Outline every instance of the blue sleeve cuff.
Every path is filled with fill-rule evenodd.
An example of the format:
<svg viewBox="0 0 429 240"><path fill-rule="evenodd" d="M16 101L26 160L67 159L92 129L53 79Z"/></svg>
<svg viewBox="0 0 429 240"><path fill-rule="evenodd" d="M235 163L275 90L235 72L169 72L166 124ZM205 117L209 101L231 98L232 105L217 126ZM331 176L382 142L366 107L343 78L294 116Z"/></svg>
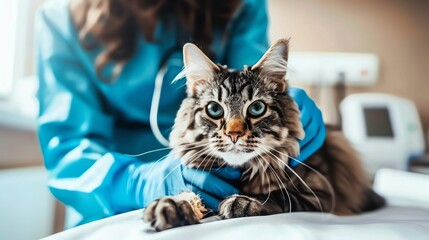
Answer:
<svg viewBox="0 0 429 240"><path fill-rule="evenodd" d="M306 146L306 151L301 152L299 156L295 159L293 159L289 156L289 164L291 167L295 167L304 162L312 155L322 147L324 143L326 136L326 129L324 125L325 124L322 124L319 129L317 136L310 142L308 144L312 146Z"/></svg>

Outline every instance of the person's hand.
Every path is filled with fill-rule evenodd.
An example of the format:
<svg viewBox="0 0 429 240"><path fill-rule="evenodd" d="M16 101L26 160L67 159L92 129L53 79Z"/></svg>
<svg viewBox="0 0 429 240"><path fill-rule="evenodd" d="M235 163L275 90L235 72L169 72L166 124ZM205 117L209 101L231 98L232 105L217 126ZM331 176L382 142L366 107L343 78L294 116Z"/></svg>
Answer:
<svg viewBox="0 0 429 240"><path fill-rule="evenodd" d="M288 93L294 100L298 106L301 114L301 121L305 132L305 136L303 140L299 141L300 147L300 154L297 158L298 161L291 159L289 164L293 167L300 164L299 161L303 162L323 145L326 135L326 129L323 120L321 112L314 102L306 93L303 89L295 88L289 88Z"/></svg>
<svg viewBox="0 0 429 240"><path fill-rule="evenodd" d="M184 191L189 190L199 195L207 208L216 211L220 202L228 196L239 193L238 189L229 183L229 181L238 180L241 175L241 171L235 168L227 167L205 171L187 167L182 165L180 160L170 157L160 161L142 165L137 170L136 177L134 185L142 189L137 192L141 192L142 202L141 206L146 207L152 201L165 196L174 196Z"/></svg>

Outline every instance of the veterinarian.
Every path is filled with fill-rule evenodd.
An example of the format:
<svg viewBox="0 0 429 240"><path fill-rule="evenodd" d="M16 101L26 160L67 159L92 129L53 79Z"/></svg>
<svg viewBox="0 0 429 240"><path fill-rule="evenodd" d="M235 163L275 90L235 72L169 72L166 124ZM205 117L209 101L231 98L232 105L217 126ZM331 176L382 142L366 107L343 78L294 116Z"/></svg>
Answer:
<svg viewBox="0 0 429 240"><path fill-rule="evenodd" d="M230 183L239 179L241 172L237 169L227 167L210 172L181 167L179 160L168 157L168 136L181 101L186 95L183 81L172 85L171 81L182 68L182 45L187 42L197 43L216 62L238 69L255 63L268 48L267 31L267 8L265 0L239 0L219 2L211 6L212 1L84 0L57 0L46 2L38 13L36 20L37 56L37 72L40 83L38 94L40 109L38 121L38 134L46 167L49 173L48 185L53 195L67 206L66 228L128 211L145 207L151 201L165 195L174 195L185 190L192 190L201 195L205 204L214 210L224 197L240 192ZM298 160L303 161L321 146L325 137L325 130L319 109L303 90L291 89L289 93L297 103L302 113L301 119L307 136L301 143L301 154Z"/></svg>

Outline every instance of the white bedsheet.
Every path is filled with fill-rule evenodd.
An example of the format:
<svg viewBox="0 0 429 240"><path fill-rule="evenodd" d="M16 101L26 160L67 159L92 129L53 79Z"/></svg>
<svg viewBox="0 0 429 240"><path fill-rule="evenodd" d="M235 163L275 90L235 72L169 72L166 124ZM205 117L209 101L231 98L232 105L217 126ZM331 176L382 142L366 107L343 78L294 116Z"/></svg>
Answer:
<svg viewBox="0 0 429 240"><path fill-rule="evenodd" d="M308 212L279 214L270 216L252 217L228 220L219 220L215 218L209 218L202 224L177 228L161 232L155 232L141 220L142 216L142 210L134 211L84 225L46 238L47 240L82 239L94 239L98 240L121 239L139 240L154 239L173 239L177 240L206 239L220 240L227 239L239 240L244 239L266 239L270 240L283 239L299 240L303 239L342 240L346 239L367 240L402 240L429 240L429 196L426 189L429 183L429 175L418 174L393 170L385 169L377 172L374 187L377 192L386 198L389 203L388 207L368 213L355 216L342 217L329 214L313 213Z"/></svg>
<svg viewBox="0 0 429 240"><path fill-rule="evenodd" d="M362 240L379 239L397 240L402 239L411 240L429 240L429 209L406 207L395 207L391 206L377 211L356 216L342 217L327 214L303 212L299 213L290 213L268 216L244 218L218 221L214 218L210 218L208 222L202 224L177 228L161 232L155 232L146 224L141 221L142 210L134 211L91 223L50 236L45 240L70 239L101 239L105 240L114 239L134 239L138 240L155 239L175 239L179 240L200 239L211 239L215 240L228 239L238 240L243 239L291 239L295 240L306 239L327 239L331 240L340 239L357 239Z"/></svg>

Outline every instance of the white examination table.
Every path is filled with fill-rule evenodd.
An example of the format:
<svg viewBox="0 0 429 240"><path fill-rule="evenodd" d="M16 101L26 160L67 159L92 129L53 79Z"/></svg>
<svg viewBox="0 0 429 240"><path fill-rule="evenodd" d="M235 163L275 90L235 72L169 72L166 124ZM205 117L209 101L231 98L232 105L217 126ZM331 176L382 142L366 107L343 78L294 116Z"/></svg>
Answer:
<svg viewBox="0 0 429 240"><path fill-rule="evenodd" d="M66 239L129 239L133 240L162 239L186 240L193 239L211 239L215 240L228 239L238 240L243 239L291 239L295 240L306 239L327 239L331 240L356 239L363 240L378 239L395 240L399 239L410 240L429 240L429 200L425 208L422 204L420 194L419 207L405 206L408 204L392 204L380 210L356 216L342 217L327 214L303 212L299 213L290 213L258 217L252 217L218 221L214 218L209 218L207 222L202 224L177 228L161 232L155 232L146 224L141 221L142 210L133 211L77 227L46 238L47 240ZM404 202L402 198L401 202L387 196L388 202L393 203ZM428 184L425 188L419 190L423 192L429 192ZM388 176L391 172L384 173ZM384 192L381 188L379 192Z"/></svg>

